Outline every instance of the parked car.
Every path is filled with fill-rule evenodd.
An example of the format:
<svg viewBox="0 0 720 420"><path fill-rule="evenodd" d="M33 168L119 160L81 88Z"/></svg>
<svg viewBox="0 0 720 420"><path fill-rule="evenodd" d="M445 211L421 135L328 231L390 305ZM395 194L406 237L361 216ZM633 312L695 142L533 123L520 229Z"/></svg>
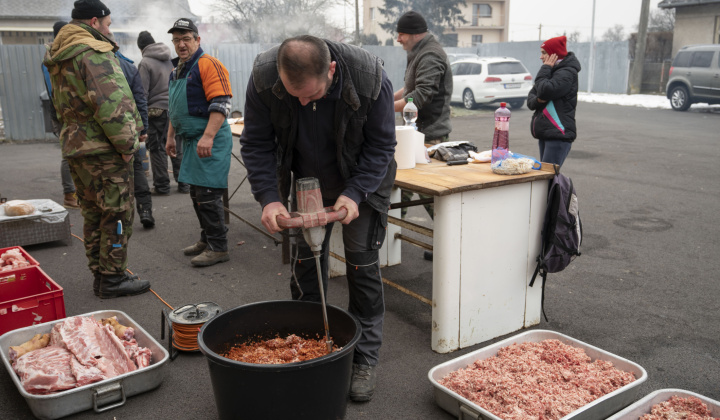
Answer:
<svg viewBox="0 0 720 420"><path fill-rule="evenodd" d="M686 111L694 103L720 104L720 45L696 45L683 47L677 54L671 66L666 91L666 95L669 100L673 109L679 111Z"/></svg>
<svg viewBox="0 0 720 420"><path fill-rule="evenodd" d="M480 57L461 59L451 64L453 76L453 89L451 101L462 102L465 108L472 109L479 104L506 102L513 108L521 108L527 98L528 94L532 87L532 76L519 60L508 57Z"/></svg>
<svg viewBox="0 0 720 420"><path fill-rule="evenodd" d="M471 58L478 58L480 57L476 54L466 53L449 53L447 54L448 58L450 64L454 63L454 62L462 59Z"/></svg>

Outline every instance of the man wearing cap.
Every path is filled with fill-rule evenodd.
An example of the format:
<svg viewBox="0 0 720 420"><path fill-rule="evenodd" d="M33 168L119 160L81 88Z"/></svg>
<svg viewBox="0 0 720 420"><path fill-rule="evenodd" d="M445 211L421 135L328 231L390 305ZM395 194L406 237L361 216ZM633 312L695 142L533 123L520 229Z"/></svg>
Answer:
<svg viewBox="0 0 720 420"><path fill-rule="evenodd" d="M537 74L534 85L528 94L528 108L535 111L531 121L531 135L539 140L540 161L552 163L562 166L576 137L575 111L577 106L578 74L581 69L579 61L573 52L568 52L566 46L566 36L562 36L549 39L541 45L541 59L543 64Z"/></svg>
<svg viewBox="0 0 720 420"><path fill-rule="evenodd" d="M127 274L127 246L132 232L133 212L133 155L138 148L138 138L143 126L127 82L114 55L118 47L106 37L111 23L110 11L100 0L79 0L74 3L71 22L63 27L47 52L44 61L49 71L53 88L53 102L56 108L58 119L62 124L60 139L63 156L68 161L84 220L84 241L90 269L94 277L93 290L102 299L144 293L151 287L149 282Z"/></svg>
<svg viewBox="0 0 720 420"><path fill-rule="evenodd" d="M168 126L168 82L173 68L170 48L162 42L157 43L148 31L141 31L138 37L137 43L142 55L138 68L143 88L147 94L149 123L148 136L146 142L150 155L155 194L166 195L170 193L170 180L168 174L168 158L165 148L166 137ZM181 149L176 149L176 157L171 158L173 176L176 182L178 181L182 156ZM178 183L178 192L189 193L189 185L182 183Z"/></svg>
<svg viewBox="0 0 720 420"><path fill-rule="evenodd" d="M446 54L434 35L428 32L427 24L423 16L414 11L409 11L401 16L397 23L398 41L407 53L407 65L405 75L405 86L394 93L395 112L402 112L407 102L407 98L411 98L418 109L417 129L425 135L425 144L435 144L447 141L452 129L450 119L450 101L453 88L453 82L451 68ZM401 190L401 202L411 201L413 195L412 191ZM434 215L433 204L423 205L432 219ZM424 258L432 261L432 251L424 251ZM421 194L420 199L428 199L432 196ZM403 207L401 214L405 216L407 209Z"/></svg>
<svg viewBox="0 0 720 420"><path fill-rule="evenodd" d="M192 203L201 227L200 238L196 243L183 249L185 255L194 256L190 263L195 266L208 266L229 260L229 256L222 198L227 185L232 147L232 134L226 119L229 114L232 95L228 72L221 61L202 52L197 26L189 19L182 18L177 20L169 31L178 57L171 61L175 67L170 75L169 94L169 125L166 146L167 153L172 157L176 156L176 135L182 139L183 160L178 181L189 184Z"/></svg>
<svg viewBox="0 0 720 420"><path fill-rule="evenodd" d="M378 254L385 237L390 194L395 177L395 115L393 111L393 89L379 58L360 48L307 35L288 39L256 57L246 93L245 127L240 140L241 151L254 197L262 206L262 223L271 234L281 230L277 223L277 216L289 217L287 206L292 176L296 179L311 177L318 178L324 206L348 210L341 222L349 296L348 310L360 321L362 331L353 356L353 374L348 397L355 401L369 401L374 394L384 318L384 295ZM292 259L291 294L294 300L321 302L321 295L313 253L304 239L299 238ZM328 276L329 242L333 227L328 225L323 243L321 266L323 289L327 289Z"/></svg>

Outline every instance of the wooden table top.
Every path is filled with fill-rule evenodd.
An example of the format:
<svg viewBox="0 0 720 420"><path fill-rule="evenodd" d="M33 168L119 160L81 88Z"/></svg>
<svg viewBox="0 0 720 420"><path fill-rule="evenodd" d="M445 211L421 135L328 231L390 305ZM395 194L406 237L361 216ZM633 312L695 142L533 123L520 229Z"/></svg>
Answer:
<svg viewBox="0 0 720 420"><path fill-rule="evenodd" d="M553 178L554 173L552 164L543 163L540 170L533 170L527 174L517 175L502 175L494 174L490 168L490 163L471 163L464 165L449 166L444 162L433 159L431 164L417 164L414 169L397 170L395 186L434 196L443 196L465 191L489 188Z"/></svg>
<svg viewBox="0 0 720 420"><path fill-rule="evenodd" d="M472 163L465 165L449 166L444 162L433 159L431 164L417 164L414 169L398 170L396 175L395 186L434 196L444 196L459 192L488 188L552 178L554 174L552 165L543 163L541 170L533 170L527 174L517 175L502 175L494 174L490 168L490 163ZM230 124L233 136L239 137L243 132L244 124Z"/></svg>
<svg viewBox="0 0 720 420"><path fill-rule="evenodd" d="M242 133L244 128L244 124L242 123L238 123L234 124L230 124L231 131L233 136L235 136L239 137Z"/></svg>

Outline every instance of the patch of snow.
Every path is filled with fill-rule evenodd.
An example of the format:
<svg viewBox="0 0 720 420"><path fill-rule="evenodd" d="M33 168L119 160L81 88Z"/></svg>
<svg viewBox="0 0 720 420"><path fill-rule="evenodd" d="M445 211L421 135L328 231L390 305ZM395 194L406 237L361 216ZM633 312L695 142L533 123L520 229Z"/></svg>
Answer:
<svg viewBox="0 0 720 420"><path fill-rule="evenodd" d="M584 102L610 104L625 106L632 106L650 108L671 109L670 101L664 95L647 95L641 94L633 95L578 92L578 100ZM720 105L694 104L690 107L694 109L701 108L707 109L712 108L720 108Z"/></svg>

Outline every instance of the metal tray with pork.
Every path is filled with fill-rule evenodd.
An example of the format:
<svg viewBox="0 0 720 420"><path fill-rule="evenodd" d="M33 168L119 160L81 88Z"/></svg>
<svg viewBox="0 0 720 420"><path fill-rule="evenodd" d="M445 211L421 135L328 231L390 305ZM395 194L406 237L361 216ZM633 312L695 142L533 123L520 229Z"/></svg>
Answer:
<svg viewBox="0 0 720 420"><path fill-rule="evenodd" d="M649 413L654 405L668 400L673 396L678 396L683 398L692 397L696 397L706 404L713 417L720 418L720 402L711 399L702 395L693 392L680 389L661 389L651 393L609 418L608 420L637 420L642 416Z"/></svg>
<svg viewBox="0 0 720 420"><path fill-rule="evenodd" d="M35 335L49 333L55 324L63 321L63 319L10 331L0 337L0 357L20 393L25 399L34 415L40 419L55 419L91 409L99 413L124 405L127 398L156 388L162 383L169 358L168 352L135 321L122 311L106 310L77 315L92 318L98 321L115 316L120 323L135 330L135 338L140 346L149 348L152 352L152 358L149 366L127 373L87 385L46 395L36 395L28 393L23 387L8 358L9 346L16 346L29 340Z"/></svg>
<svg viewBox="0 0 720 420"><path fill-rule="evenodd" d="M489 420L504 420L482 407L440 384L439 381L449 373L464 368L478 360L483 360L497 355L499 349L506 347L514 343L539 342L549 339L555 339L565 344L578 348L583 349L592 361L601 360L611 362L617 369L632 373L635 377L635 381L599 398L564 416L561 420L598 420L605 419L637 399L638 388L647 378L647 374L644 368L630 361L593 346L560 333L548 330L531 330L519 334L433 367L428 374L429 379L434 387L434 394L436 402L441 408L461 419L467 418Z"/></svg>

